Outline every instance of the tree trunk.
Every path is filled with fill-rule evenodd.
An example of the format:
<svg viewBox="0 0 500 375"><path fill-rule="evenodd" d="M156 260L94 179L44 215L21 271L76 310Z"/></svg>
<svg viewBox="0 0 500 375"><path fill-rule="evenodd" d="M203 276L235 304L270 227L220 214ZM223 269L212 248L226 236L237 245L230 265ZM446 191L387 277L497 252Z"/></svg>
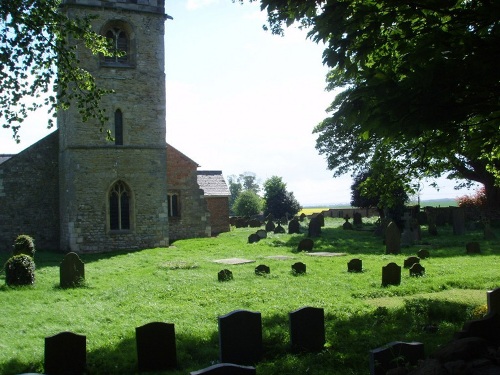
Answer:
<svg viewBox="0 0 500 375"><path fill-rule="evenodd" d="M494 179L488 179L487 181L483 182L484 186L487 203L487 210L492 214L496 216L500 214L500 187L494 185Z"/></svg>

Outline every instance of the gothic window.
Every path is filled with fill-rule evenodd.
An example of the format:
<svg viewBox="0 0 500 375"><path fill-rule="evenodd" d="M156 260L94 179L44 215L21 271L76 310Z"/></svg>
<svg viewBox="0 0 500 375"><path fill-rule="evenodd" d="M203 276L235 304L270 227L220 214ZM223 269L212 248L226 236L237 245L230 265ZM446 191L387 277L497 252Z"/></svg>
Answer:
<svg viewBox="0 0 500 375"><path fill-rule="evenodd" d="M177 194L168 194L168 216L171 217L178 217L180 216L179 205L179 195Z"/></svg>
<svg viewBox="0 0 500 375"><path fill-rule="evenodd" d="M108 40L111 41L112 47L112 51L115 53L119 53L119 55L109 56L104 56L104 61L107 63L116 63L123 64L129 62L129 39L127 33L122 29L118 27L113 27L108 29L105 35Z"/></svg>
<svg viewBox="0 0 500 375"><path fill-rule="evenodd" d="M129 190L123 181L118 181L113 186L109 195L109 222L111 230L129 230L130 228L131 195Z"/></svg>
<svg viewBox="0 0 500 375"><path fill-rule="evenodd" d="M120 109L119 109L115 111L115 115L114 132L115 145L123 145L123 117L122 113Z"/></svg>

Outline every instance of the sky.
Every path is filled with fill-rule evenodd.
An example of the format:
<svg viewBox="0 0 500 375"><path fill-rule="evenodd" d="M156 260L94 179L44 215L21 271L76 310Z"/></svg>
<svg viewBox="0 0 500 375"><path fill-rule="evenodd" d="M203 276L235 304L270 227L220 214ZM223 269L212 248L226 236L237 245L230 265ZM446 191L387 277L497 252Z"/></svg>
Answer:
<svg viewBox="0 0 500 375"><path fill-rule="evenodd" d="M327 205L349 203L352 180L350 174L334 179L324 158L315 149L315 136L312 132L315 126L328 115L326 111L336 93L325 91L327 69L322 63L323 47L306 38L306 32L293 28L286 29L284 37L276 36L261 28L267 18L257 3L233 4L231 0L166 0L166 12L174 19L166 21L166 141L200 165L199 170L221 170L225 178L249 172L254 173L261 187L265 180L273 176L281 177L302 206ZM42 109L22 125L20 145L13 142L10 130L0 129L0 154L17 153L54 130L46 130L47 117ZM453 181L439 179L440 191L425 185L420 194L421 200L451 198L473 192L465 190L455 191Z"/></svg>

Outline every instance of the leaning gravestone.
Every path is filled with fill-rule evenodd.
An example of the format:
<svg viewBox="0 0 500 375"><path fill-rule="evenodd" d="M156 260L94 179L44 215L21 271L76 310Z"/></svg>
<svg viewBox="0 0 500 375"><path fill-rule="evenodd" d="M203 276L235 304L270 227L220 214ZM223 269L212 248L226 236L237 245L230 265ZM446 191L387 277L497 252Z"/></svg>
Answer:
<svg viewBox="0 0 500 375"><path fill-rule="evenodd" d="M391 221L388 225L386 231L386 236L385 240L386 248L386 254L400 254L401 250L401 236L400 231L395 222Z"/></svg>
<svg viewBox="0 0 500 375"><path fill-rule="evenodd" d="M466 244L466 253L469 254L481 254L480 245L478 242L469 242L467 243Z"/></svg>
<svg viewBox="0 0 500 375"><path fill-rule="evenodd" d="M260 241L261 237L256 233L252 233L254 234L250 234L248 238L248 243L250 244L255 243Z"/></svg>
<svg viewBox="0 0 500 375"><path fill-rule="evenodd" d="M152 322L136 328L136 342L138 365L139 372L154 371L165 371L171 369L175 369L177 366L175 328L174 324L161 322Z"/></svg>
<svg viewBox="0 0 500 375"><path fill-rule="evenodd" d="M300 224L298 219L296 218L295 218L291 220L288 225L288 234L299 234L300 232Z"/></svg>
<svg viewBox="0 0 500 375"><path fill-rule="evenodd" d="M292 312L289 315L290 327L290 336L292 351L297 352L313 352L320 351L324 348L325 341L324 310L321 308L309 307L305 307Z"/></svg>
<svg viewBox="0 0 500 375"><path fill-rule="evenodd" d="M425 268L419 263L415 263L410 267L409 271L409 275L414 277L423 276L424 276L425 272Z"/></svg>
<svg viewBox="0 0 500 375"><path fill-rule="evenodd" d="M190 372L190 375L256 375L256 371L255 367L249 366L243 366L230 363L220 363L208 367L201 370Z"/></svg>
<svg viewBox="0 0 500 375"><path fill-rule="evenodd" d="M255 274L257 275L261 275L270 274L270 267L269 267L266 265L260 265L255 268Z"/></svg>
<svg viewBox="0 0 500 375"><path fill-rule="evenodd" d="M351 259L347 264L348 268L348 272L356 272L354 273L362 272L362 260L355 258L353 259Z"/></svg>
<svg viewBox="0 0 500 375"><path fill-rule="evenodd" d="M455 235L461 235L465 234L465 210L462 208L456 208L456 207L452 209L452 213L453 233Z"/></svg>
<svg viewBox="0 0 500 375"><path fill-rule="evenodd" d="M417 342L411 342L407 343L398 341L399 342L392 342L382 347L376 349L370 350L370 356L369 360L370 366L370 375L384 375L388 374L390 370L400 367L404 369L408 367L408 365L413 366L417 365L419 361L425 359L424 344ZM394 374L399 374L400 372L398 372ZM401 372L406 374L406 370L405 372Z"/></svg>
<svg viewBox="0 0 500 375"><path fill-rule="evenodd" d="M382 268L382 286L393 285L400 285L401 281L401 267L396 264L397 263L392 262L387 265L383 267Z"/></svg>
<svg viewBox="0 0 500 375"><path fill-rule="evenodd" d="M321 236L321 226L319 220L315 217L310 220L308 227L308 236L311 237L317 237Z"/></svg>
<svg viewBox="0 0 500 375"><path fill-rule="evenodd" d="M268 220L265 226L265 230L268 232L273 232L276 226L275 225L273 221L272 220Z"/></svg>
<svg viewBox="0 0 500 375"><path fill-rule="evenodd" d="M404 268L410 268L416 263L420 263L420 258L416 256L409 256L411 257L407 257L404 261Z"/></svg>
<svg viewBox="0 0 500 375"><path fill-rule="evenodd" d="M261 313L242 310L237 310L218 318L220 362L227 363L232 363L240 365L252 365L259 361L263 353Z"/></svg>
<svg viewBox="0 0 500 375"><path fill-rule="evenodd" d="M263 229L259 229L260 230L257 230L256 234L261 238L259 239L263 239L267 238L267 231Z"/></svg>
<svg viewBox="0 0 500 375"><path fill-rule="evenodd" d="M233 279L233 275L231 271L227 269L224 269L219 272L218 273L218 281L221 282L229 281Z"/></svg>
<svg viewBox="0 0 500 375"><path fill-rule="evenodd" d="M417 256L421 259L425 259L430 257L430 254L428 250L426 249L421 249L417 252Z"/></svg>
<svg viewBox="0 0 500 375"><path fill-rule="evenodd" d="M293 275L294 274L305 274L306 272L306 266L304 263L300 262L296 262L291 266Z"/></svg>
<svg viewBox="0 0 500 375"><path fill-rule="evenodd" d="M63 288L74 287L82 284L85 279L84 264L76 253L72 252L66 254L63 260L60 264L60 286Z"/></svg>
<svg viewBox="0 0 500 375"><path fill-rule="evenodd" d="M305 238L300 241L298 245L298 251L312 251L312 250L314 246L314 242L313 240L309 238Z"/></svg>
<svg viewBox="0 0 500 375"><path fill-rule="evenodd" d="M70 332L61 332L61 333L45 338L44 368L44 372L51 375L82 374L86 374L86 336L77 334Z"/></svg>

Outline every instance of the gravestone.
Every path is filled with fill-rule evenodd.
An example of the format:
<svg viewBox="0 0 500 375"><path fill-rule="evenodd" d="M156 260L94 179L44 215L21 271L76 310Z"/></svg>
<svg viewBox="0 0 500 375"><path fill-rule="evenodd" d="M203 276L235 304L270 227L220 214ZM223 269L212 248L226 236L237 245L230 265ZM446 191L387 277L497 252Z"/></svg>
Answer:
<svg viewBox="0 0 500 375"><path fill-rule="evenodd" d="M280 223L275 227L274 232L276 234L284 234L286 233L285 229L281 226L281 223Z"/></svg>
<svg viewBox="0 0 500 375"><path fill-rule="evenodd" d="M273 221L271 220L267 221L267 222L265 226L265 230L268 232L273 232L276 226L275 225Z"/></svg>
<svg viewBox="0 0 500 375"><path fill-rule="evenodd" d="M404 268L410 268L416 263L420 263L420 258L416 256L409 256L411 257L407 257L404 261Z"/></svg>
<svg viewBox="0 0 500 375"><path fill-rule="evenodd" d="M248 236L248 243L250 244L259 242L261 238L257 233L253 233Z"/></svg>
<svg viewBox="0 0 500 375"><path fill-rule="evenodd" d="M45 338L44 367L44 372L51 375L82 374L86 373L86 336L77 334L70 332L61 332L61 333Z"/></svg>
<svg viewBox="0 0 500 375"><path fill-rule="evenodd" d="M417 242L421 241L422 237L422 234L420 225L418 220L416 219L412 219L410 223L411 227L412 237L413 235L413 242Z"/></svg>
<svg viewBox="0 0 500 375"><path fill-rule="evenodd" d="M250 219L248 222L248 226L252 228L258 228L263 224L259 221L261 220L255 219Z"/></svg>
<svg viewBox="0 0 500 375"><path fill-rule="evenodd" d="M136 342L138 365L139 372L148 371L163 371L177 368L177 362L175 328L174 324L161 322L152 322L136 328Z"/></svg>
<svg viewBox="0 0 500 375"><path fill-rule="evenodd" d="M305 220L306 216L305 213L302 213L299 217L299 221L301 221L301 222Z"/></svg>
<svg viewBox="0 0 500 375"><path fill-rule="evenodd" d="M488 314L490 314L495 313L500 314L500 288L496 288L496 289L489 291L487 291L487 298Z"/></svg>
<svg viewBox="0 0 500 375"><path fill-rule="evenodd" d="M318 222L320 227L324 227L325 226L325 222L324 215L323 213L320 213L315 216L317 217L315 217Z"/></svg>
<svg viewBox="0 0 500 375"><path fill-rule="evenodd" d="M465 210L462 208L458 208L456 207L452 209L452 213L453 233L455 235L464 235L465 233Z"/></svg>
<svg viewBox="0 0 500 375"><path fill-rule="evenodd" d="M308 236L311 237L317 237L321 236L321 227L320 223L317 218L312 218L309 223L308 228Z"/></svg>
<svg viewBox="0 0 500 375"><path fill-rule="evenodd" d="M248 227L248 220L244 218L238 218L235 223L235 227L238 228L244 228Z"/></svg>
<svg viewBox="0 0 500 375"><path fill-rule="evenodd" d="M288 225L288 234L299 234L300 232L300 224L298 219L296 218L295 218L291 220Z"/></svg>
<svg viewBox="0 0 500 375"><path fill-rule="evenodd" d="M270 274L270 267L269 267L265 265L258 265L255 269L255 274L258 275Z"/></svg>
<svg viewBox="0 0 500 375"><path fill-rule="evenodd" d="M417 342L402 342L398 341L396 342L392 342L382 347L370 350L370 356L369 360L370 366L370 375L385 375L392 369L399 367L408 368L408 364L412 366L416 366L420 360L425 359L424 344Z"/></svg>
<svg viewBox="0 0 500 375"><path fill-rule="evenodd" d="M305 307L289 313L291 347L293 352L313 352L320 351L324 348L325 340L324 313L323 308Z"/></svg>
<svg viewBox="0 0 500 375"><path fill-rule="evenodd" d="M298 245L298 251L312 251L312 250L314 246L314 242L313 240L309 238L305 238L300 241Z"/></svg>
<svg viewBox="0 0 500 375"><path fill-rule="evenodd" d="M386 229L385 243L386 245L386 254L400 254L401 250L401 236L400 231L395 222L391 221L388 225Z"/></svg>
<svg viewBox="0 0 500 375"><path fill-rule="evenodd" d="M353 224L355 227L359 227L362 226L363 222L362 221L362 217L361 213L357 212L356 211L353 215Z"/></svg>
<svg viewBox="0 0 500 375"><path fill-rule="evenodd" d="M233 275L231 271L227 269L224 269L218 272L218 280L219 282L223 282L233 280Z"/></svg>
<svg viewBox="0 0 500 375"><path fill-rule="evenodd" d="M66 254L63 260L60 264L60 284L61 288L75 287L82 284L85 279L85 275L84 264L76 253L72 252Z"/></svg>
<svg viewBox="0 0 500 375"><path fill-rule="evenodd" d="M411 222L412 218L411 214L407 211L408 212L405 212L402 218L404 223L404 229L400 237L401 237L401 246L405 247L410 246L413 244L413 235L411 226Z"/></svg>
<svg viewBox="0 0 500 375"><path fill-rule="evenodd" d="M236 310L228 314L218 318L220 362L242 365L252 365L259 361L263 353L261 313L242 310Z"/></svg>
<svg viewBox="0 0 500 375"><path fill-rule="evenodd" d="M428 231L429 235L433 236L437 236L438 235L437 226L436 219L437 221L437 214L435 209L431 207L427 207L426 209L428 225Z"/></svg>
<svg viewBox="0 0 500 375"><path fill-rule="evenodd" d="M300 262L296 262L291 266L293 275L294 274L305 274L306 272L306 266L304 263Z"/></svg>
<svg viewBox="0 0 500 375"><path fill-rule="evenodd" d="M424 276L425 272L425 268L419 263L415 263L410 267L409 271L409 275L412 276L416 277L420 276Z"/></svg>
<svg viewBox="0 0 500 375"><path fill-rule="evenodd" d="M349 222L350 217L347 214L344 218L345 222L344 222L342 227L343 227L344 230L351 230L353 229L353 225Z"/></svg>
<svg viewBox="0 0 500 375"><path fill-rule="evenodd" d="M267 238L267 231L263 229L259 229L261 230L257 230L256 234L261 238L259 239L263 239Z"/></svg>
<svg viewBox="0 0 500 375"><path fill-rule="evenodd" d="M362 272L362 260L355 258L353 259L352 259L347 263L348 271L349 272Z"/></svg>
<svg viewBox="0 0 500 375"><path fill-rule="evenodd" d="M480 245L478 242L469 242L467 243L466 244L466 253L469 254L481 254Z"/></svg>
<svg viewBox="0 0 500 375"><path fill-rule="evenodd" d="M421 249L417 252L417 256L421 259L426 259L430 257L430 254L428 250L426 249Z"/></svg>
<svg viewBox="0 0 500 375"><path fill-rule="evenodd" d="M208 367L201 370L190 372L190 375L256 375L256 371L255 367L249 366L243 366L230 363L220 363Z"/></svg>
<svg viewBox="0 0 500 375"><path fill-rule="evenodd" d="M397 263L392 262L381 268L383 269L382 270L382 286L393 285L400 285L401 281L401 267L396 264Z"/></svg>

